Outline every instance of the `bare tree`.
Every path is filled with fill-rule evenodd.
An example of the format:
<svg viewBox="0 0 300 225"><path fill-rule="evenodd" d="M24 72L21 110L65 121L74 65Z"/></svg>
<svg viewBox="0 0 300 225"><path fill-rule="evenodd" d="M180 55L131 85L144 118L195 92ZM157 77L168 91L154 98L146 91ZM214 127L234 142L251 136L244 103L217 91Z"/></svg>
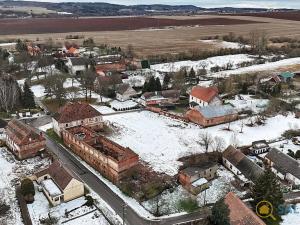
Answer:
<svg viewBox="0 0 300 225"><path fill-rule="evenodd" d="M7 113L12 111L12 110L16 108L19 103L20 97L21 92L17 82L13 77L9 75L5 75L0 78L0 108L1 108L7 112Z"/></svg>
<svg viewBox="0 0 300 225"><path fill-rule="evenodd" d="M66 90L63 85L66 80L67 76L68 75L62 74L53 74L52 76L48 76L45 80L45 87L47 94L47 95L52 97L55 96L55 99L58 101L59 105L63 105L63 101L66 96Z"/></svg>
<svg viewBox="0 0 300 225"><path fill-rule="evenodd" d="M214 138L213 145L213 150L217 152L222 152L223 148L224 149L226 144L224 138L217 136Z"/></svg>
<svg viewBox="0 0 300 225"><path fill-rule="evenodd" d="M212 134L210 134L206 132L204 133L200 133L199 137L200 139L200 144L205 148L205 152L207 153L209 149L209 148L212 144L213 143L213 139L211 135Z"/></svg>
<svg viewBox="0 0 300 225"><path fill-rule="evenodd" d="M240 142L237 137L237 133L235 132L234 132L231 137L230 140L231 145L235 147L236 149L240 144Z"/></svg>
<svg viewBox="0 0 300 225"><path fill-rule="evenodd" d="M267 47L268 41L267 34L265 31L261 30L253 30L249 33L250 45L253 52L259 54L259 58L260 57L264 54Z"/></svg>

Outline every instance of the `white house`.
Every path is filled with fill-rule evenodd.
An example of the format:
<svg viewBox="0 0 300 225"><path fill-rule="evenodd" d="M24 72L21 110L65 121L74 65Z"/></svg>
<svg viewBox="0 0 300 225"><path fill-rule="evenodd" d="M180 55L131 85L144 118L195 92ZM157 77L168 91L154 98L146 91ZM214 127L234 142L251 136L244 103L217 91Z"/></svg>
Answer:
<svg viewBox="0 0 300 225"><path fill-rule="evenodd" d="M35 180L42 188L43 192L49 201L53 206L59 205L60 203L69 201L80 197L84 195L84 184L77 178L68 170L64 167L57 161L56 161L47 168L43 170L36 173L31 179Z"/></svg>
<svg viewBox="0 0 300 225"><path fill-rule="evenodd" d="M253 142L252 141L252 146L250 148L250 152L255 155L256 155L262 154L268 152L270 149L270 147L266 140L261 140Z"/></svg>
<svg viewBox="0 0 300 225"><path fill-rule="evenodd" d="M60 136L61 136L61 130L81 125L84 126L91 127L97 129L101 129L103 126L103 119L102 114L95 109L87 103L81 102L70 102L66 104L66 105L59 109L59 111L55 114L54 115L52 119L53 121L53 128L56 133Z"/></svg>
<svg viewBox="0 0 300 225"><path fill-rule="evenodd" d="M293 185L300 185L300 162L294 159L293 158L277 149L272 148L265 157L266 161L271 167L272 171L281 179L287 181Z"/></svg>
<svg viewBox="0 0 300 225"><path fill-rule="evenodd" d="M118 85L116 92L116 99L120 101L124 101L128 100L137 95L137 92L128 84L122 84Z"/></svg>
<svg viewBox="0 0 300 225"><path fill-rule="evenodd" d="M68 67L70 74L75 75L77 75L84 72L85 71L90 67L88 59L83 57L70 57L67 59L66 66Z"/></svg>
<svg viewBox="0 0 300 225"><path fill-rule="evenodd" d="M218 89L215 87L206 87L196 86L192 88L189 99L190 107L192 108L196 106L204 107L210 105L222 105L222 101L218 94Z"/></svg>

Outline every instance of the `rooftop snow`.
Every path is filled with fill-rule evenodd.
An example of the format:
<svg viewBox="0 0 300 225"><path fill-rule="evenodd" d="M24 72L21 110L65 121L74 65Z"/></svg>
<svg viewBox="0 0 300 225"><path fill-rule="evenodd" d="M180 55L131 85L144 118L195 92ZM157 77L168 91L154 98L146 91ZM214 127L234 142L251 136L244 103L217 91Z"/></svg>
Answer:
<svg viewBox="0 0 300 225"><path fill-rule="evenodd" d="M63 194L62 193L58 186L55 183L52 179L46 179L41 182L42 185L49 194L52 197L58 196Z"/></svg>

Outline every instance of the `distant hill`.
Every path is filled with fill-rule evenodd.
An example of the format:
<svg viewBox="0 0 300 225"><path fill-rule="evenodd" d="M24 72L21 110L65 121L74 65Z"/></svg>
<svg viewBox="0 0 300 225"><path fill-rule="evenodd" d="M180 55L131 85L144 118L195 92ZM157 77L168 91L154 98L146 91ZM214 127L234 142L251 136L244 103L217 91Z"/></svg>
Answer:
<svg viewBox="0 0 300 225"><path fill-rule="evenodd" d="M5 17L5 15L13 15L18 16L18 13L12 13L13 10L9 7L15 6L22 7L41 7L50 10L70 13L75 16L115 16L138 15L183 15L183 14L187 15L209 13L241 13L264 12L268 9L259 8L255 9L249 8L233 8L229 7L225 8L219 8L207 9L191 5L165 5L161 4L145 5L137 5L129 6L106 3L71 2L59 3L44 2L24 1L16 1L10 0L0 1L0 16L2 11L2 17ZM42 15L43 17L54 16L49 13ZM25 16L22 13L21 16ZM62 14L65 16L68 14Z"/></svg>

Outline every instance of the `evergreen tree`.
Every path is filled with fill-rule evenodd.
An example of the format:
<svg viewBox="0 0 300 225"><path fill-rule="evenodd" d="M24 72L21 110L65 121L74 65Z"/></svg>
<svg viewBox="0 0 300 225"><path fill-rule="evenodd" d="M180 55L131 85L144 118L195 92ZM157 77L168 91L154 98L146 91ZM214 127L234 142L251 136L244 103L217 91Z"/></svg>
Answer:
<svg viewBox="0 0 300 225"><path fill-rule="evenodd" d="M268 168L255 182L253 187L251 191L252 193L253 201L253 205L255 208L257 204L262 201L267 201L271 203L273 207L273 214L276 219L276 221L275 221L271 218L264 219L267 224L278 224L281 220L281 218L278 211L280 207L280 205L284 203L283 196L282 192L281 191L280 184L275 174Z"/></svg>
<svg viewBox="0 0 300 225"><path fill-rule="evenodd" d="M156 82L156 86L155 91L161 91L162 89L161 83L159 78L157 77L155 81Z"/></svg>
<svg viewBox="0 0 300 225"><path fill-rule="evenodd" d="M300 159L300 150L297 150L296 154L295 152L295 157L296 159Z"/></svg>
<svg viewBox="0 0 300 225"><path fill-rule="evenodd" d="M193 68L194 67L192 67L189 73L189 77L190 79L194 79L196 76L196 74Z"/></svg>
<svg viewBox="0 0 300 225"><path fill-rule="evenodd" d="M170 78L169 74L167 74L164 76L163 83L163 87L161 87L165 90L168 89L169 84L171 79Z"/></svg>
<svg viewBox="0 0 300 225"><path fill-rule="evenodd" d="M30 178L25 178L25 179L21 181L21 193L26 201L27 202L33 202L35 193L34 185L32 181L32 180L28 179Z"/></svg>
<svg viewBox="0 0 300 225"><path fill-rule="evenodd" d="M35 106L34 95L27 82L25 82L24 85L23 89L22 102L23 107L26 108L30 109L35 108Z"/></svg>
<svg viewBox="0 0 300 225"><path fill-rule="evenodd" d="M215 203L212 209L212 214L211 219L214 225L230 225L229 215L230 211L227 205L225 204L224 199L221 199Z"/></svg>
<svg viewBox="0 0 300 225"><path fill-rule="evenodd" d="M156 81L154 77L153 76L149 79L148 86L148 91L151 92L156 91Z"/></svg>

